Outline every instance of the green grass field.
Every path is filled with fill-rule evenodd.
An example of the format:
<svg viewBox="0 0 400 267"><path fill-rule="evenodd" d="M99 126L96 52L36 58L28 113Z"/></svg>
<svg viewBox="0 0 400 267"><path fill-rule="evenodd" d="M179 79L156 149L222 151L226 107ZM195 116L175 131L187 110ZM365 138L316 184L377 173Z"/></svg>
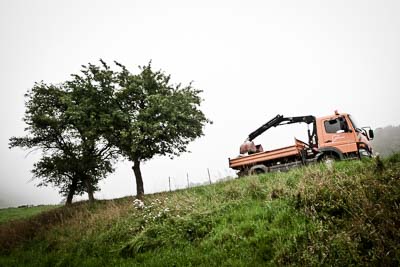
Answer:
<svg viewBox="0 0 400 267"><path fill-rule="evenodd" d="M55 208L59 206L56 205L43 205L39 206L29 207L14 208L10 208L0 209L0 224L10 221L15 220L22 219L26 219L33 216L45 211L47 211Z"/></svg>
<svg viewBox="0 0 400 267"><path fill-rule="evenodd" d="M216 184L172 192L145 196L144 208L134 207L132 198L96 202L93 207L85 203L77 203L70 207L57 208L22 221L3 223L0 227L1 250L0 257L0 266L283 266L350 266L398 266L400 262L400 154L383 161L375 160L339 162L329 169L324 165L315 165L283 173L273 173L242 178Z"/></svg>

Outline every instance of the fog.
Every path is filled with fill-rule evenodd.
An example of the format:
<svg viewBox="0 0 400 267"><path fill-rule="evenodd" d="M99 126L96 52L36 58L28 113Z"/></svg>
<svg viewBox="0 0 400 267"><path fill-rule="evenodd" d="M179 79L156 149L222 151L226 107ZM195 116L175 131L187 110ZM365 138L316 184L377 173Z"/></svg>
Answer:
<svg viewBox="0 0 400 267"><path fill-rule="evenodd" d="M279 113L288 116L310 115L321 116L333 114L334 110L351 113L362 126L380 127L399 124L400 74L400 1L173 1L30 1L0 0L0 116L1 120L0 143L0 207L33 204L59 203L62 199L54 188L37 188L30 171L41 153L7 148L10 136L24 136L24 93L33 86L34 82L59 83L68 79L70 74L79 72L81 64L97 63L100 58L110 63L115 59L127 66L135 74L140 66L152 61L154 69L160 69L172 75L173 82L187 84L194 80L193 86L203 90L202 110L214 123L205 127L205 135L189 145L190 152L172 160L167 157L157 157L145 163L142 168L146 193L168 190L168 177L171 177L172 189L185 187L187 173L192 183L208 182L208 168L213 182L236 173L228 167L228 158L237 156L240 145L250 132ZM119 162L116 171L101 183L101 191L96 194L96 198L113 198L136 194L136 188L130 162ZM292 125L272 129L256 140L267 149L292 144L294 136L306 140L306 125Z"/></svg>

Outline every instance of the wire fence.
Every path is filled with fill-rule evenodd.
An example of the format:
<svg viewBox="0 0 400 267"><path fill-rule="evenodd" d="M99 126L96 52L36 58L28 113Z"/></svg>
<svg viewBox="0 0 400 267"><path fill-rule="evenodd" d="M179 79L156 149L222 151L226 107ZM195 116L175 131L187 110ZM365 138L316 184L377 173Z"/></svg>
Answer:
<svg viewBox="0 0 400 267"><path fill-rule="evenodd" d="M192 177L191 176L189 172L186 173L186 185L184 186L180 183L174 183L174 180L180 180L181 182L181 179L177 179L177 177L172 176L168 176L168 188L164 191L172 191L182 189L195 187L199 186L210 185L214 183L216 183L224 181L231 180L237 177L236 173L234 171L230 170L224 170L224 172L218 171L214 173L208 168L207 168L205 174L206 172L206 178L202 177L201 179Z"/></svg>

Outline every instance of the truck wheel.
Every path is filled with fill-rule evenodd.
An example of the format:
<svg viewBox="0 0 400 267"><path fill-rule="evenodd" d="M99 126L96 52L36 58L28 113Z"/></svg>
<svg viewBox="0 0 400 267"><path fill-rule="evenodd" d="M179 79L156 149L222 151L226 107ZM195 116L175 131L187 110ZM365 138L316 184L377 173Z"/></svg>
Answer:
<svg viewBox="0 0 400 267"><path fill-rule="evenodd" d="M254 175L266 173L268 172L268 168L264 165L256 165L252 167L251 167L249 171L250 176L251 175Z"/></svg>
<svg viewBox="0 0 400 267"><path fill-rule="evenodd" d="M242 177L246 176L250 173L246 170L242 170L237 173L237 174L239 178Z"/></svg>
<svg viewBox="0 0 400 267"><path fill-rule="evenodd" d="M323 162L329 169L332 168L333 164L337 159L337 157L336 157L332 154L326 154L321 158L321 162Z"/></svg>

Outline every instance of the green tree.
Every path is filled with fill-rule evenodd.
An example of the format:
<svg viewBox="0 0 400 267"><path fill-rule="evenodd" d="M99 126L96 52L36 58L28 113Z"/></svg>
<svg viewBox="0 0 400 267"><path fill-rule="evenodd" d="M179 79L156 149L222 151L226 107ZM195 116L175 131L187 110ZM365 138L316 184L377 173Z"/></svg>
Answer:
<svg viewBox="0 0 400 267"><path fill-rule="evenodd" d="M134 163L132 169L136 178L137 195L140 199L144 193L143 181L140 166L141 162L151 159L156 155L168 155L172 157L186 151L188 143L202 135L205 124L210 122L199 108L202 100L199 95L201 91L193 88L191 84L184 86L171 84L169 76L160 71L153 72L150 64L140 68L140 73L136 75L129 72L125 66L115 63L120 68L115 72L101 59L100 67L90 64L84 66L80 74L72 75L72 79L58 86L37 83L27 95L26 110L24 120L27 124L28 135L23 137L11 137L9 147L40 148L43 152L42 159L34 165L33 175L43 181L38 185L52 185L60 188L60 193L67 197L67 203L71 202L74 194L80 194L87 191L90 202L94 200L93 195L99 180L105 178L107 174L113 171L112 164L119 153Z"/></svg>
<svg viewBox="0 0 400 267"><path fill-rule="evenodd" d="M157 155L168 155L172 157L186 151L188 143L203 135L204 125L210 122L199 108L202 101L199 95L201 91L193 88L191 84L184 86L171 84L169 76L160 71L153 71L150 63L146 66L140 67L140 73L136 75L131 74L124 65L117 63L121 70L116 72L115 81L118 89L114 97L114 115L114 131L107 136L108 140L116 146L122 154L133 163L133 171L136 178L137 197L142 198L144 191L143 181L140 166L141 162L147 161Z"/></svg>
<svg viewBox="0 0 400 267"><path fill-rule="evenodd" d="M99 179L105 178L107 174L113 171L112 163L117 157L117 153L112 144L107 141L104 136L107 132L112 131L113 127L112 111L110 103L115 92L113 77L113 73L104 61L100 60L102 66L96 66L89 63L88 66L84 66L80 74L72 74L73 79L65 83L68 97L65 100L68 107L65 114L70 124L74 130L74 135L79 141L80 148L79 163L76 168L80 170L80 175L88 191L89 200L93 202L93 191L97 190L96 185Z"/></svg>
<svg viewBox="0 0 400 267"><path fill-rule="evenodd" d="M115 152L102 136L105 118L103 106L99 95L103 95L102 89L104 86L100 84L94 85L90 75L96 67L91 65L82 70L81 76L75 74L72 80L59 85L48 85L42 82L37 84L25 95L27 99L24 120L28 126L25 130L29 132L27 136L10 138L10 147L20 147L30 149L41 149L42 157L34 166L33 172L34 178L42 179L38 186L45 186L51 184L59 188L62 195L67 197L67 204L71 204L73 195L87 192L91 203L94 199L93 193L97 188L98 180L105 178L106 174L113 171L112 163L116 156Z"/></svg>
<svg viewBox="0 0 400 267"><path fill-rule="evenodd" d="M82 178L85 178L85 170L78 170L79 166L82 166L81 159L63 154L62 151L55 154L44 156L34 165L33 173L35 178L39 178L40 182L37 186L46 186L50 185L59 188L59 193L66 197L66 205L71 204L74 195L81 195L87 191L88 184L88 180ZM91 194L98 189L97 184L91 184L92 192ZM93 195L89 198L93 201Z"/></svg>

